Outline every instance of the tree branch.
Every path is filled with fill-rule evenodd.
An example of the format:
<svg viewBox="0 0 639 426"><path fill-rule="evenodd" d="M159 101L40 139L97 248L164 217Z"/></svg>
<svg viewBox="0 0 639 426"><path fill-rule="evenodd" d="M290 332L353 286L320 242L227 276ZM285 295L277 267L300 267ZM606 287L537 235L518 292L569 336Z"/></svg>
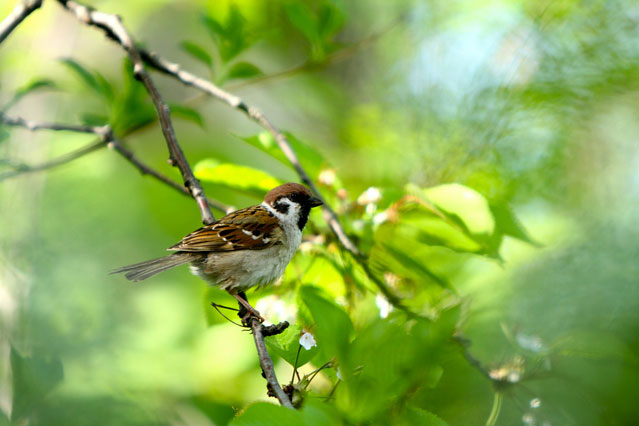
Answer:
<svg viewBox="0 0 639 426"><path fill-rule="evenodd" d="M0 43L2 43L9 35L25 18L42 5L42 0L22 0L16 5L12 11L0 24Z"/></svg>
<svg viewBox="0 0 639 426"><path fill-rule="evenodd" d="M0 181L24 174L42 171L60 166L67 163L84 156L101 148L106 144L102 139L99 139L77 150L61 156L50 161L32 166L22 165L18 165L15 169L0 174Z"/></svg>
<svg viewBox="0 0 639 426"><path fill-rule="evenodd" d="M274 370L274 366L266 348L264 339L265 335L279 334L285 329L288 323L283 327L281 325L273 326L278 332L278 333L271 332L262 325L256 317L251 317L249 321L256 346L261 367L268 384L269 389L279 401L282 406L293 409L294 408L289 398L280 386Z"/></svg>
<svg viewBox="0 0 639 426"><path fill-rule="evenodd" d="M95 134L100 139L77 150L59 157L53 160L35 166L15 165L13 170L0 174L0 181L6 179L23 174L50 169L67 163L90 153L105 146L115 151L128 161L144 175L150 175L157 180L187 196L191 196L190 190L143 163L114 136L110 125L98 126L70 125L66 124L28 121L18 117L8 117L0 112L0 123L11 126L24 128L31 131L43 130L68 131L79 133ZM207 198L208 204L224 213L230 208L219 201Z"/></svg>
<svg viewBox="0 0 639 426"><path fill-rule="evenodd" d="M194 87L222 101L233 108L242 112L250 119L271 133L279 147L293 166L301 180L320 198L324 201L316 186L301 165L286 136L276 128L260 110L245 103L241 98L226 91L215 85L210 81L199 77L187 71L182 70L179 64L170 62L156 54L140 49L141 58L149 65L159 71L174 77L185 85ZM334 212L328 205L324 202L324 217L333 232L344 247L357 258L363 258L363 255L348 237Z"/></svg>
<svg viewBox="0 0 639 426"><path fill-rule="evenodd" d="M204 192L199 182L194 175L177 140L170 116L170 110L168 106L163 100L160 94L145 68L141 57L131 37L117 15L100 12L70 0L57 0L61 5L76 16L82 23L99 28L110 38L116 41L126 50L133 65L134 76L144 85L152 100L158 115L159 120L169 151L169 164L178 167L181 172L185 185L197 203L200 210L203 224L213 223L215 219L211 212Z"/></svg>

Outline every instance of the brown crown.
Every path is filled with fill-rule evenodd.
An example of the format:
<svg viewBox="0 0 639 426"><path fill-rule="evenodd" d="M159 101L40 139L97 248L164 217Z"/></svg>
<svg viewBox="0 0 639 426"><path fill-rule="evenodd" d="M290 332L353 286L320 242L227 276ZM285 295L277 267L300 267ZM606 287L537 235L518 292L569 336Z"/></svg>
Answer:
<svg viewBox="0 0 639 426"><path fill-rule="evenodd" d="M268 192L265 197L264 201L272 206L276 200L283 196L289 196L296 193L303 195L307 198L313 197L313 195L309 189L302 185L297 183L286 183L275 188Z"/></svg>

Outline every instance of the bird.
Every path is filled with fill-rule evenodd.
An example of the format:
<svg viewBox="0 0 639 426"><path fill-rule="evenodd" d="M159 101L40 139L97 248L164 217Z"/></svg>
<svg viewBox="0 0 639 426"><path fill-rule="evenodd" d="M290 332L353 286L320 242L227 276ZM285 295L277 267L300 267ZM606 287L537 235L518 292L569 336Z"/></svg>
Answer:
<svg viewBox="0 0 639 426"><path fill-rule="evenodd" d="M267 193L262 203L234 211L214 222L195 230L166 250L175 252L166 256L122 267L111 271L112 274L123 273L126 278L135 282L142 281L162 272L184 264L190 264L191 272L205 280L208 284L225 290L238 300L245 313L241 315L243 325L247 326L250 316L255 316L260 322L264 321L257 310L250 306L244 293L249 288L267 286L277 280L282 274L301 243L303 230L308 220L311 209L323 205L322 200L314 195L307 187L297 183L287 183L274 188Z"/></svg>

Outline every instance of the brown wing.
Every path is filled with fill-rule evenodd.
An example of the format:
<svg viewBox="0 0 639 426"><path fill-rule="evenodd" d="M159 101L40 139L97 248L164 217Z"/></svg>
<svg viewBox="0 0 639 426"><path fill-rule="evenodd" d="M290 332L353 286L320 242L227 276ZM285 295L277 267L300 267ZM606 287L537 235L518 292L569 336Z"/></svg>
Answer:
<svg viewBox="0 0 639 426"><path fill-rule="evenodd" d="M281 242L284 233L276 218L269 213L264 207L257 205L233 212L214 223L203 227L187 235L178 243L166 249L172 251L203 252L218 252L241 250L257 250L266 248Z"/></svg>

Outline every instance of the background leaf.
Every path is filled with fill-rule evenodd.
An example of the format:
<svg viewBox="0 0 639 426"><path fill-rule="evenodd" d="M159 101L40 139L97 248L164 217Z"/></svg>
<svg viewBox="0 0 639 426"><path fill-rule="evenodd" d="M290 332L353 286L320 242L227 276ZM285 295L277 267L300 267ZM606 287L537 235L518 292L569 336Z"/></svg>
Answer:
<svg viewBox="0 0 639 426"><path fill-rule="evenodd" d="M304 286L300 288L299 293L301 299L310 313L315 328L310 331L317 337L319 350L323 352L326 356L338 356L341 360L345 356L351 335L353 331L353 326L349 317L343 309L339 307L333 302L321 295L321 289L311 286Z"/></svg>
<svg viewBox="0 0 639 426"><path fill-rule="evenodd" d="M203 128L204 126L204 121L200 113L196 109L188 107L182 105L170 104L170 108L172 116L179 117L185 119L194 123Z"/></svg>
<svg viewBox="0 0 639 426"><path fill-rule="evenodd" d="M13 380L13 384L12 421L16 421L33 412L46 396L63 378L63 369L61 361L57 358L40 356L24 357L15 348L11 347L11 369Z"/></svg>
<svg viewBox="0 0 639 426"><path fill-rule="evenodd" d="M194 174L200 180L249 193L259 198L263 198L266 193L282 183L265 172L250 167L227 163L221 163L212 159L205 159L197 163L194 168Z"/></svg>
<svg viewBox="0 0 639 426"><path fill-rule="evenodd" d="M213 60L210 54L200 45L192 41L184 41L179 45L182 49L196 59L210 67L213 65Z"/></svg>
<svg viewBox="0 0 639 426"><path fill-rule="evenodd" d="M232 426L270 426L275 424L283 426L301 426L305 425L302 414L295 410L272 404L263 402L258 402L249 406L229 423Z"/></svg>

